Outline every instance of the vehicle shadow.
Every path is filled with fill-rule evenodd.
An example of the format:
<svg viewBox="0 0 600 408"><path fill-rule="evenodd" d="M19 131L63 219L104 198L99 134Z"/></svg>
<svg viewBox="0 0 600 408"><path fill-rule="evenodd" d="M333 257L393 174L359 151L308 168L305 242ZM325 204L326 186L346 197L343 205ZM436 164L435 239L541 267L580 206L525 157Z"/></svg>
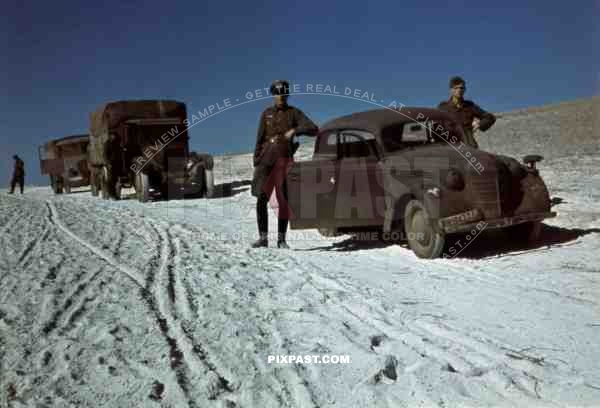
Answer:
<svg viewBox="0 0 600 408"><path fill-rule="evenodd" d="M229 182L215 185L213 195L210 199L221 198L226 198L234 196L248 190L249 188L244 186L251 185L251 180L236 180L238 181ZM187 194L185 198L187 199L202 198L199 193L194 194Z"/></svg>
<svg viewBox="0 0 600 408"><path fill-rule="evenodd" d="M555 246L561 246L573 241L580 237L593 233L600 233L600 228L580 229L568 229L542 224L542 229L539 241L535 245L520 244L513 239L507 238L507 232L502 230L492 231L484 231L474 238L467 240L465 236L454 235L448 236L445 248L440 258L447 258L484 259L482 258L514 255L518 255L520 251L532 251L551 248ZM339 242L335 242L330 245L301 249L303 251L349 251L379 249L391 246L399 246L411 250L406 242L392 242L375 239L362 239L358 236L351 236ZM454 247L455 251L449 251L449 247Z"/></svg>
<svg viewBox="0 0 600 408"><path fill-rule="evenodd" d="M408 247L408 245L404 243L390 242L377 239L365 239L360 237L360 235L350 235L349 237L341 241L335 242L330 245L301 249L296 249L303 251L336 251L343 252L347 251L366 250L385 248L390 246L399 245L404 247Z"/></svg>
<svg viewBox="0 0 600 408"><path fill-rule="evenodd" d="M550 249L553 247L563 246L583 236L593 233L600 233L600 228L595 228L583 229L577 228L571 229L547 225L542 223L542 228L539 240L534 244L521 243L517 240L511 238L506 232L501 230L493 231L484 231L469 243L464 238L459 236L448 239L444 253L451 257L447 247L456 246L457 242L462 242L463 249L458 251L454 258L477 259L481 259L489 257L510 256L515 256L522 252Z"/></svg>

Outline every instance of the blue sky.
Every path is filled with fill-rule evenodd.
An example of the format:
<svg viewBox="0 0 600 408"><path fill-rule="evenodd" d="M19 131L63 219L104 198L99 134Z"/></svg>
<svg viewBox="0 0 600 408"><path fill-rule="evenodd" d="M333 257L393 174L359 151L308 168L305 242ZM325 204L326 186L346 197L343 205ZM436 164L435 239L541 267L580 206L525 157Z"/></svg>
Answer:
<svg viewBox="0 0 600 408"><path fill-rule="evenodd" d="M302 85L320 84L367 91L386 104L394 100L405 105L431 106L448 97L448 77L461 74L467 81L467 95L485 109L496 112L598 95L598 24L600 9L597 2L520 1L488 2L475 1L425 2L304 1L300 2L140 2L32 2L25 5L9 0L0 17L0 87L0 139L1 153L0 179L8 182L13 165L12 154L17 153L26 161L27 185L48 183L40 174L37 147L48 140L87 131L90 112L104 102L122 99L176 99L186 103L190 114L227 99L243 101L247 92L266 87L273 79L284 78ZM191 149L213 153L252 151L259 116L271 100L265 98L218 114L190 129ZM290 103L301 108L319 124L336 115L375 107L362 101L313 94L292 96Z"/></svg>

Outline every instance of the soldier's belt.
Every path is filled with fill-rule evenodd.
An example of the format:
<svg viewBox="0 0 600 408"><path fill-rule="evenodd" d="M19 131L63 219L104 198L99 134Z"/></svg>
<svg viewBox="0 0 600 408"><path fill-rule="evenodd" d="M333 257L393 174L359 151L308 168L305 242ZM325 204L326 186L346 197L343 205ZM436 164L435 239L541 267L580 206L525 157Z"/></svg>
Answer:
<svg viewBox="0 0 600 408"><path fill-rule="evenodd" d="M280 143L284 143L284 141L282 137L278 135L276 136L274 136L267 139L268 142L272 144Z"/></svg>

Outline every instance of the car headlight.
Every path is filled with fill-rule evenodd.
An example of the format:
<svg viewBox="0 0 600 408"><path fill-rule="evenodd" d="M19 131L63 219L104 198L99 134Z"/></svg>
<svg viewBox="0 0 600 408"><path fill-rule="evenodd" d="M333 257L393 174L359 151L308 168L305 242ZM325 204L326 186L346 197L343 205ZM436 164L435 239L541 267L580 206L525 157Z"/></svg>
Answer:
<svg viewBox="0 0 600 408"><path fill-rule="evenodd" d="M458 191L462 191L465 186L465 182L464 177L462 173L456 169L450 169L446 176L446 187L451 190Z"/></svg>

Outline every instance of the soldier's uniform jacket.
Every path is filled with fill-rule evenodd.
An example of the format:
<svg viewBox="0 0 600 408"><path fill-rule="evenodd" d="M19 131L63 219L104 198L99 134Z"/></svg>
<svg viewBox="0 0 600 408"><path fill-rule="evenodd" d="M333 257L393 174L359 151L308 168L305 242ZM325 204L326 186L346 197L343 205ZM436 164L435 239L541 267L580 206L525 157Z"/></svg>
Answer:
<svg viewBox="0 0 600 408"><path fill-rule="evenodd" d="M25 174L24 163L22 159L19 158L15 160L15 164L14 168L13 177L17 179L22 178L23 178Z"/></svg>
<svg viewBox="0 0 600 408"><path fill-rule="evenodd" d="M463 100L460 104L456 104L451 97L449 100L440 102L438 109L453 113L457 115L459 120L462 125L465 135L467 139L465 143L476 148L479 147L473 135L472 121L477 117L480 121L479 131L487 131L496 121L496 117L492 114L485 111L472 101L468 100Z"/></svg>
<svg viewBox="0 0 600 408"><path fill-rule="evenodd" d="M281 156L289 158L293 156L293 152L290 141L285 138L285 133L291 129L296 127L296 134L303 134L312 136L316 135L318 129L317 125L313 122L300 110L290 105L280 106L271 106L265 109L261 116L258 130L255 150L254 155L254 166L273 166Z"/></svg>

